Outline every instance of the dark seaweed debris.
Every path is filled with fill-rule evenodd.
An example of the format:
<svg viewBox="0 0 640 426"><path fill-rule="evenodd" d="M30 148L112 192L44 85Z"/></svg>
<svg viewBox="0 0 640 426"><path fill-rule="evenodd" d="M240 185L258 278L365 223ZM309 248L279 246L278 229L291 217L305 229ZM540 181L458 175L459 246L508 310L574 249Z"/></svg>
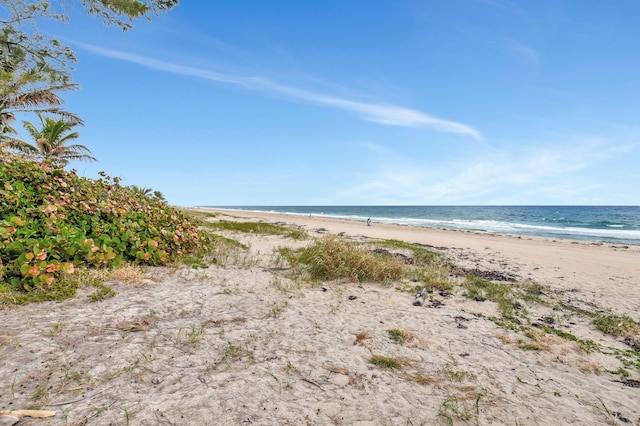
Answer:
<svg viewBox="0 0 640 426"><path fill-rule="evenodd" d="M492 281L515 282L517 281L517 277L512 274L495 271L481 270L477 268L473 269L469 269L461 268L463 273L471 275Z"/></svg>

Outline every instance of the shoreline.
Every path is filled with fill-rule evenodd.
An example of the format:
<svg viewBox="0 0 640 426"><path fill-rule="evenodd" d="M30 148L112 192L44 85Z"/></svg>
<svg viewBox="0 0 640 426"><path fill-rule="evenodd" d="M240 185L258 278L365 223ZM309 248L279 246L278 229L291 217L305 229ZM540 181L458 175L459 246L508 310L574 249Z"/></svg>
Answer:
<svg viewBox="0 0 640 426"><path fill-rule="evenodd" d="M363 222L309 215L298 215L278 213L210 208L193 208L191 209L214 213L238 220L259 220L296 226L316 235L324 233L360 238L394 239L432 247L464 267L505 272L518 276L522 280L530 280L557 290L568 291L578 289L587 297L586 303L602 306L636 318L640 309L640 246L612 244L540 237L527 237L514 235L379 223L368 226Z"/></svg>
<svg viewBox="0 0 640 426"><path fill-rule="evenodd" d="M617 225L605 228L592 228L587 225L567 228L538 224L534 222L510 222L503 219L489 220L481 220L475 225L463 219L460 220L467 225L456 224L457 219L419 218L409 216L405 217L397 216L377 216L375 211L368 212L360 211L356 213L338 212L331 213L332 206L326 206L329 212L308 210L304 212L294 211L299 208L308 209L306 207L291 206L291 211L262 210L258 207L250 207L246 208L234 207L200 206L196 207L185 207L206 210L221 210L233 212L245 212L259 214L279 214L297 217L312 217L351 221L356 222L364 222L369 218L379 224L391 224L421 228L435 229L486 234L493 234L511 236L518 238L539 238L564 240L597 245L604 244L619 246L631 246L640 247L640 231L630 230L622 231L638 234L638 238L630 235L607 235L612 232L618 232L617 227L623 225ZM496 223L502 225L497 227L489 225L485 226L482 222ZM358 206L343 206L348 209ZM516 206L495 206L499 207L518 207ZM285 207L273 207L282 210ZM384 206L371 206L375 208ZM315 209L313 205L309 209ZM539 206L546 208L550 206Z"/></svg>

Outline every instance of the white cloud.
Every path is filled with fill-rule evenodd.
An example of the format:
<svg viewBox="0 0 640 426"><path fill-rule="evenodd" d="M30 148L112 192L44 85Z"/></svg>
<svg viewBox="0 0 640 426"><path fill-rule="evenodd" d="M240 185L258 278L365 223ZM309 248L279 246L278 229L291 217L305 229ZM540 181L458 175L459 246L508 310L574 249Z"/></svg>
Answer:
<svg viewBox="0 0 640 426"><path fill-rule="evenodd" d="M408 127L422 127L441 132L469 135L478 140L482 139L480 132L471 126L429 115L413 109L386 103L356 101L280 84L261 77L243 77L224 74L190 66L166 62L156 59L120 51L102 48L97 46L76 42L77 45L96 54L139 64L150 68L182 75L194 76L216 82L240 86L246 89L287 96L293 99L348 111L356 113L366 120L381 124Z"/></svg>

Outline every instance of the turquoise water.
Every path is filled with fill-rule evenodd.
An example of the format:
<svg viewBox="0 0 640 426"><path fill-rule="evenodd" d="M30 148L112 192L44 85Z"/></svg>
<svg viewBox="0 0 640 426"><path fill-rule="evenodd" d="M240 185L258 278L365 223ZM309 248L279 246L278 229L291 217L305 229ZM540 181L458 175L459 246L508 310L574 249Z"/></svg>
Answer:
<svg viewBox="0 0 640 426"><path fill-rule="evenodd" d="M640 206L224 206L214 206L219 208L331 217L365 222L368 217L375 222L389 223L428 227L533 236L635 245L640 245Z"/></svg>

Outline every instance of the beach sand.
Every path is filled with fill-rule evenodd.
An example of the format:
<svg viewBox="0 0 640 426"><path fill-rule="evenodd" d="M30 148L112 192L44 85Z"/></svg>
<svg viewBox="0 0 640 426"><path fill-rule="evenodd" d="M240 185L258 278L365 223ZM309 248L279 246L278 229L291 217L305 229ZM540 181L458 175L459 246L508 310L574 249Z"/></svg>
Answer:
<svg viewBox="0 0 640 426"><path fill-rule="evenodd" d="M353 236L361 235L369 238L392 239L444 248L445 253L466 266L476 266L482 269L511 272L523 279L529 278L541 284L564 290L578 289L589 300L637 317L640 312L640 246L617 245L579 241L494 234L377 223L369 228L362 222L329 218L240 211L226 211L234 218L244 220L263 220L268 222L294 224L311 231L322 229L336 235L342 233Z"/></svg>
<svg viewBox="0 0 640 426"><path fill-rule="evenodd" d="M197 269L185 267L148 269L144 275L106 282L116 291L116 296L90 304L87 296L96 289L84 287L75 299L0 310L0 410L35 408L58 411L56 416L48 420L24 418L19 424L76 425L399 425L478 424L483 425L640 424L640 353L621 338L599 332L579 310L626 315L638 322L640 309L640 248L378 224L368 227L363 223L323 218L221 210L216 220L258 220L303 228L314 238L333 233L355 241L394 239L430 246L460 267L545 286L550 294L575 310L530 305L527 314L534 324L549 324L566 335L508 329L488 319L498 313L495 302L469 300L460 289L432 294L424 306L413 306L414 294L396 290L398 284L330 282L312 284L291 278L276 260L274 250L280 247L302 247L311 241L296 241L277 236L223 232L224 236L243 242L250 249L231 253L219 264ZM395 341L388 330L402 331L405 341ZM398 364L389 369L374 360L392 360Z"/></svg>

